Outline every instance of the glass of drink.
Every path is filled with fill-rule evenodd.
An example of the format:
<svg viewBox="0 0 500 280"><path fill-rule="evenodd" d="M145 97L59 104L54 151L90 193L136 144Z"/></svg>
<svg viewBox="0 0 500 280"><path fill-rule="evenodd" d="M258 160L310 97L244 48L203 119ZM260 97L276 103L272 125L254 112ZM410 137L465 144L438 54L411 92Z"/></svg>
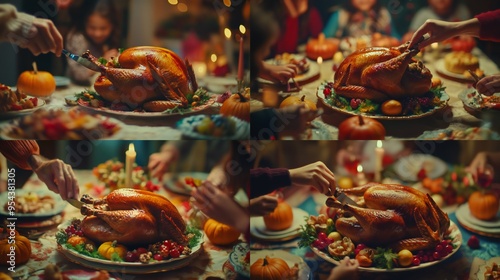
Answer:
<svg viewBox="0 0 500 280"><path fill-rule="evenodd" d="M489 188L492 183L494 177L494 173L493 168L491 165L486 165L482 171L478 170L477 173L477 177L476 182L480 187L485 188Z"/></svg>

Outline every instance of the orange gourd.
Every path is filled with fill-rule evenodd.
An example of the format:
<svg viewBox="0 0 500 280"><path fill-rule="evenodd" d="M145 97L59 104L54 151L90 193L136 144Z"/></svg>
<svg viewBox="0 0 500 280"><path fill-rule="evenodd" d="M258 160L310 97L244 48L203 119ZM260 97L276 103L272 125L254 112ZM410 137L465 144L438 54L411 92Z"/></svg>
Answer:
<svg viewBox="0 0 500 280"><path fill-rule="evenodd" d="M293 212L291 207L287 203L283 202L279 202L277 206L273 212L264 216L264 222L267 229L275 231L285 230L291 226L293 222Z"/></svg>
<svg viewBox="0 0 500 280"><path fill-rule="evenodd" d="M67 240L67 243L71 244L72 246L76 246L82 244L91 244L93 245L94 243L85 237L80 236L76 235L72 236Z"/></svg>
<svg viewBox="0 0 500 280"><path fill-rule="evenodd" d="M238 92L231 95L228 99L224 101L223 105L221 106L220 113L226 116L233 116L245 121L250 122L250 93L245 93L243 94Z"/></svg>
<svg viewBox="0 0 500 280"><path fill-rule="evenodd" d="M102 243L99 247L98 249L98 253L105 258L109 260L111 260L113 256L114 252L115 253L122 259L124 259L125 255L126 255L127 249L125 246L117 244L116 240L111 242L112 241Z"/></svg>
<svg viewBox="0 0 500 280"><path fill-rule="evenodd" d="M290 96L286 98L281 102L280 107L281 108L282 108L295 105L302 105L302 104L307 108L312 111L316 111L317 109L316 105L311 101L305 99L305 95L304 95L300 97L298 96ZM314 115L309 121L312 121L315 117Z"/></svg>
<svg viewBox="0 0 500 280"><path fill-rule="evenodd" d="M233 228L227 225L221 223L213 219L208 219L205 223L204 230L208 238L212 244L217 245L222 245L222 246L231 244L237 241L240 235L240 232Z"/></svg>
<svg viewBox="0 0 500 280"><path fill-rule="evenodd" d="M499 199L496 195L490 192L486 192L476 191L471 194L468 201L470 211L473 216L481 220L491 220L496 216L500 206Z"/></svg>
<svg viewBox="0 0 500 280"><path fill-rule="evenodd" d="M343 121L339 126L339 140L381 140L385 139L386 132L384 127L381 123L374 119L362 117L361 115L357 115L349 118Z"/></svg>
<svg viewBox="0 0 500 280"><path fill-rule="evenodd" d="M17 83L17 88L19 92L29 95L39 97L47 97L51 95L55 91L56 87L56 83L54 78L51 73L44 71L38 71L35 61L33 64L34 71L24 71L19 77Z"/></svg>
<svg viewBox="0 0 500 280"><path fill-rule="evenodd" d="M331 59L336 52L338 51L340 42L337 38L325 38L325 36L322 32L317 39L310 39L306 46L306 54L310 59L317 60L318 57L322 57L324 59Z"/></svg>
<svg viewBox="0 0 500 280"><path fill-rule="evenodd" d="M251 265L250 270L250 278L258 280L276 280L289 279L290 269L287 263L283 260L279 258L271 258L267 256L263 259L259 259Z"/></svg>
<svg viewBox="0 0 500 280"><path fill-rule="evenodd" d="M0 265L6 266L10 266L9 261L12 260L14 261L16 266L26 263L29 259L31 255L31 243L26 237L22 236L16 231L12 234L10 229L4 228L0 228ZM11 247L14 247L15 258L7 255L11 253ZM16 241L9 244L9 240L13 240Z"/></svg>

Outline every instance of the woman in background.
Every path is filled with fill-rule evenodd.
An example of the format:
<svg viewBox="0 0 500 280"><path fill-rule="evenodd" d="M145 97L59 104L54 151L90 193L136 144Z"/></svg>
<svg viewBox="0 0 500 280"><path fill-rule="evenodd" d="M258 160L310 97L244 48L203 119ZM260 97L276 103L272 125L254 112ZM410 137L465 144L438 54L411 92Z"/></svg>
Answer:
<svg viewBox="0 0 500 280"><path fill-rule="evenodd" d="M112 0L91 0L83 2L79 5L72 5L70 8L70 14L75 20L75 26L69 33L66 39L66 49L72 53L79 55L88 50L96 57L102 57L108 61L118 56L119 38L119 21L115 7ZM79 65L74 61L68 59L68 67L67 74L74 83L85 85L91 84L91 78L97 73Z"/></svg>

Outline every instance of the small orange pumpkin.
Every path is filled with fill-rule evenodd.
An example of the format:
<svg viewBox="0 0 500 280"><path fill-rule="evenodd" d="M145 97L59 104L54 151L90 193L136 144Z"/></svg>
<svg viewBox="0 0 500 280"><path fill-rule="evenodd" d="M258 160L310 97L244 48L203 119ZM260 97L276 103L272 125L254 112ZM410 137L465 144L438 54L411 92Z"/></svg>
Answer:
<svg viewBox="0 0 500 280"><path fill-rule="evenodd" d="M34 71L24 71L19 77L17 83L17 88L19 92L29 95L39 97L47 97L51 95L55 91L56 87L56 83L54 78L52 74L48 72L44 71L38 71L36 64L34 61L33 65Z"/></svg>
<svg viewBox="0 0 500 280"><path fill-rule="evenodd" d="M29 259L31 255L31 244L29 240L25 237L20 235L17 231L14 230L14 234L12 234L10 230L6 228L0 228L0 265L6 266L10 265L8 261L13 260L15 263L15 265L20 265L26 263ZM11 253L11 247L15 247L14 248L15 257L11 259L11 257L7 255ZM9 238L13 235L10 239L16 241L9 244Z"/></svg>
<svg viewBox="0 0 500 280"><path fill-rule="evenodd" d="M317 60L318 57L322 57L324 59L328 59L332 58L334 54L338 51L340 42L338 38L325 38L325 36L322 32L317 39L310 39L306 46L306 54L310 59Z"/></svg>
<svg viewBox="0 0 500 280"><path fill-rule="evenodd" d="M76 235L72 235L67 241L67 243L71 244L72 246L76 246L82 244L90 244L94 245L94 243L85 237L80 236Z"/></svg>
<svg viewBox="0 0 500 280"><path fill-rule="evenodd" d="M277 231L284 230L288 228L292 225L293 221L293 212L291 207L287 203L283 202L279 202L277 206L272 213L268 214L263 217L266 228L270 230Z"/></svg>
<svg viewBox="0 0 500 280"><path fill-rule="evenodd" d="M361 115L357 115L349 118L343 121L339 126L339 140L381 140L385 139L386 132L384 127L381 123L374 119L362 117Z"/></svg>
<svg viewBox="0 0 500 280"><path fill-rule="evenodd" d="M473 216L481 220L490 220L496 217L498 211L500 206L499 199L494 193L488 192L474 191L470 196L468 202L470 211Z"/></svg>
<svg viewBox="0 0 500 280"><path fill-rule="evenodd" d="M307 108L312 111L316 111L317 109L316 105L311 101L305 99L305 95L304 95L300 97L298 96L290 96L286 98L281 102L280 107L281 108L282 108L295 105L300 105L304 104L306 108ZM315 117L314 116L308 121L312 121Z"/></svg>
<svg viewBox="0 0 500 280"><path fill-rule="evenodd" d="M226 100L224 102L221 107L220 112L222 115L229 116L233 116L245 121L250 122L250 94L245 92L246 93L242 93L238 92L233 94Z"/></svg>
<svg viewBox="0 0 500 280"><path fill-rule="evenodd" d="M99 247L98 249L98 253L105 258L109 260L111 260L113 256L114 253L118 253L116 254L122 259L124 259L125 255L126 255L127 249L125 246L121 245L118 244L116 240L111 242L112 241L102 243Z"/></svg>
<svg viewBox="0 0 500 280"><path fill-rule="evenodd" d="M262 280L276 280L289 279L290 269L287 263L283 260L279 258L271 258L267 256L264 258L259 259L251 265L250 269L250 273L251 279Z"/></svg>
<svg viewBox="0 0 500 280"><path fill-rule="evenodd" d="M240 235L240 232L233 228L227 225L221 223L213 219L208 219L205 223L204 230L208 238L212 244L216 245L220 245L222 246L231 244L237 241Z"/></svg>

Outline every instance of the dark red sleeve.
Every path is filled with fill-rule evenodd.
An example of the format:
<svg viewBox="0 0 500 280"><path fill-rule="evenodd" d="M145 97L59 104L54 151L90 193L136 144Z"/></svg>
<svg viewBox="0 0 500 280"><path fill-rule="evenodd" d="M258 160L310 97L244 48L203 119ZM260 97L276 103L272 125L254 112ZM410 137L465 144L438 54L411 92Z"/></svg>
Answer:
<svg viewBox="0 0 500 280"><path fill-rule="evenodd" d="M500 9L493 11L486 12L475 16L479 21L480 23L480 39L484 40L495 41L500 42L500 33L497 28L500 26Z"/></svg>
<svg viewBox="0 0 500 280"><path fill-rule="evenodd" d="M319 11L315 8L311 8L309 13L309 22L310 36L315 38L319 36L323 29L323 25Z"/></svg>
<svg viewBox="0 0 500 280"><path fill-rule="evenodd" d="M250 170L250 198L254 198L260 196L270 193L275 190L284 187L291 186L291 180L289 170L285 168L257 168Z"/></svg>

